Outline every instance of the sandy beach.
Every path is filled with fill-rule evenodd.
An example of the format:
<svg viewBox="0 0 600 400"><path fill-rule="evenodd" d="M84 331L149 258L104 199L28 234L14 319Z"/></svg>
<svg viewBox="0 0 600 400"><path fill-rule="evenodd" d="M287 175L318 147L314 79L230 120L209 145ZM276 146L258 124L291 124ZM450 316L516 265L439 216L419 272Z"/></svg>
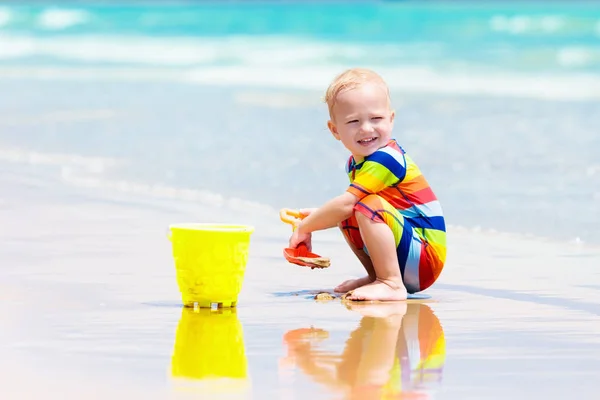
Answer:
<svg viewBox="0 0 600 400"><path fill-rule="evenodd" d="M434 355L441 369L425 384L414 375L403 388L437 399L524 398L593 398L599 387L594 377L600 372L600 346L597 334L600 324L600 274L597 270L600 254L596 248L504 234L450 229L450 251L447 265L438 283L424 293L430 298L396 306L346 307L339 301L317 302L311 298L320 290L329 290L342 279L360 274L360 269L334 231L325 233L314 245L333 260L332 268L320 271L300 268L286 263L280 255L288 234L287 227L261 215L248 216L222 210L222 214L210 214L191 202L169 202L116 192L69 187L16 165L3 165L1 177L2 250L1 293L2 398L107 398L116 394L137 398L173 398L229 394L236 398L346 398L348 387L360 380L341 379L349 373L365 379L382 379L375 373L359 375L360 364L348 361L370 343L378 348L376 364L388 374L394 369L386 360L399 356L399 346L382 344L391 333L395 344L400 331ZM237 310L213 315L182 312L166 230L171 222L219 221L255 224L245 281ZM234 352L230 367L239 364L243 375L224 386L193 372L195 365L206 365L207 357ZM425 337L412 316L419 314L428 326L438 325L442 333L432 340ZM229 346L217 340L225 331L234 336ZM432 356L411 349L412 362ZM353 347L356 328L364 336L358 350ZM222 343L217 353L202 343ZM176 347L183 347L185 358L175 357Z"/></svg>
<svg viewBox="0 0 600 400"><path fill-rule="evenodd" d="M3 2L0 9L0 399L357 399L597 399L600 388L600 139L599 8L590 2L423 1L299 2L132 2L126 6L112 2ZM316 302L314 296L364 272L336 230L313 234L314 251L333 260L329 269L311 270L287 263L282 256L291 228L279 221L278 209L319 206L348 187L344 166L349 153L328 133L324 90L336 73L355 66L374 68L388 81L396 114L394 135L420 167L442 205L448 230L448 259L438 282L416 298L393 304L344 303L338 299ZM238 308L213 311L182 308L167 231L170 224L197 222L248 224L255 227Z"/></svg>

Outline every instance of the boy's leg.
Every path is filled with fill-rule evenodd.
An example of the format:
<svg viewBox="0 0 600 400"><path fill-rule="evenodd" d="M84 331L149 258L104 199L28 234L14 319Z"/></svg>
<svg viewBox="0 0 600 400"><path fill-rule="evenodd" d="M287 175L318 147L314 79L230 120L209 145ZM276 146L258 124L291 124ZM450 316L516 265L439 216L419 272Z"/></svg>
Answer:
<svg viewBox="0 0 600 400"><path fill-rule="evenodd" d="M381 284L389 283L395 289L394 283L399 273L403 287L398 289L412 294L426 289L434 283L443 268L445 257L445 244L438 244L426 242L407 220L391 204L381 197L376 195L368 195L355 205L355 215L350 219L342 223L345 237L368 257L378 280L361 287L357 284L358 289L348 298L359 300L380 300L386 297L383 293L372 293L376 289L385 289ZM395 258L395 267L390 261ZM392 240L395 247L391 250ZM392 297L396 298L397 292Z"/></svg>
<svg viewBox="0 0 600 400"><path fill-rule="evenodd" d="M355 289L359 287L375 281L376 276L372 261L370 257L363 248L364 244L360 235L359 227L354 215L352 217L338 225L343 234L346 241L353 252L357 257L367 272L367 276L355 279L346 280L334 289L335 292L344 293Z"/></svg>
<svg viewBox="0 0 600 400"><path fill-rule="evenodd" d="M362 238L367 248L372 261L376 276L376 281L358 288L349 294L347 298L351 300L380 301L398 301L407 299L407 291L404 285L396 251L397 245L394 233L390 227L381 219L372 219L357 210L356 217Z"/></svg>
<svg viewBox="0 0 600 400"><path fill-rule="evenodd" d="M361 244L370 256L378 279L373 283L358 289L348 298L358 300L382 300L388 297L395 299L399 296L405 298L407 293L414 293L429 287L439 273L435 274L431 264L431 248L414 229L408 220L386 200L379 196L373 194L365 197L355 205L355 216L359 226L361 239ZM402 281L397 281L399 275Z"/></svg>

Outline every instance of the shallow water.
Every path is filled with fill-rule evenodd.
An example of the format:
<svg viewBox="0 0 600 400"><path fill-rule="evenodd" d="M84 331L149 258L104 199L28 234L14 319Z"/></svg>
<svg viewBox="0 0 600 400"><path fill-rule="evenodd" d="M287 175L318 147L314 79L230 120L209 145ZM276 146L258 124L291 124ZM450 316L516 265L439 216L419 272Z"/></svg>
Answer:
<svg viewBox="0 0 600 400"><path fill-rule="evenodd" d="M348 181L342 169L348 154L325 130L326 110L319 102L318 92L256 90L150 83L45 82L28 79L12 81L0 80L0 88L15 95L0 101L0 160L46 169L64 182L75 186L107 188L128 192L145 190L147 196L186 198L213 207L234 198L263 205L275 215L280 207L314 207L345 190ZM597 156L600 144L594 127L600 125L600 103L543 101L455 96L429 96L399 93L395 135L420 166L442 203L448 224L561 239L599 243L600 205L600 169Z"/></svg>

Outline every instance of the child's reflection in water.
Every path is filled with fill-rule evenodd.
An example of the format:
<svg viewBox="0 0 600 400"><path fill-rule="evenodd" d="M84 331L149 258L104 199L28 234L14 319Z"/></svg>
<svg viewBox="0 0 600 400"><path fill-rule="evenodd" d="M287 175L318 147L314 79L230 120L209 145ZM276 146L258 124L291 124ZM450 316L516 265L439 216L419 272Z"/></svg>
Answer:
<svg viewBox="0 0 600 400"><path fill-rule="evenodd" d="M349 399L428 399L428 391L441 381L443 366L445 359L445 341L442 327L438 319L427 304L402 302L373 304L348 302L345 306L363 315L359 325L349 336L343 352L339 355L322 350L328 335L327 331L311 328L305 328L289 331L283 336L288 349L287 363L292 362L315 381L345 395Z"/></svg>

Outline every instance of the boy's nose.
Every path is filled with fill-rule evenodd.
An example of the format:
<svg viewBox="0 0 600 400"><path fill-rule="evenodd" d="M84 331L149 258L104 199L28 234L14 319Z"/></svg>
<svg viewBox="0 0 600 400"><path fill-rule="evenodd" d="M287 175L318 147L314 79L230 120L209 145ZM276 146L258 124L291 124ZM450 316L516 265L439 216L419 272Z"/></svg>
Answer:
<svg viewBox="0 0 600 400"><path fill-rule="evenodd" d="M361 125L361 131L367 133L372 133L374 130L373 125L368 122L366 122Z"/></svg>

